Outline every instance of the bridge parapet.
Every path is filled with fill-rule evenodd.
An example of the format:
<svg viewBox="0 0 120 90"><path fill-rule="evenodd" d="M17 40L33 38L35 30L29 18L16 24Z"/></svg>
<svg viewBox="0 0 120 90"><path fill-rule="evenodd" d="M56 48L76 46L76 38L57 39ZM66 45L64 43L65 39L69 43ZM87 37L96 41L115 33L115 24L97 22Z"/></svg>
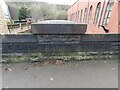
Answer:
<svg viewBox="0 0 120 90"><path fill-rule="evenodd" d="M69 51L73 52L84 51L115 51L119 49L118 47L120 44L119 39L118 41L119 35L87 35L37 35L27 34L25 35L8 35L2 36L2 52L5 53L29 53L42 52L46 51L51 52L58 52L63 51L61 52Z"/></svg>
<svg viewBox="0 0 120 90"><path fill-rule="evenodd" d="M21 35L7 35L1 36L2 40L2 48L3 60L14 60L16 57L19 62L23 57L25 60L29 60L31 58L39 60L43 59L53 59L71 60L75 59L76 60L93 60L100 59L105 60L103 59L109 58L110 59L111 57L118 60L119 54L120 48L119 50L120 44L120 42L118 38L120 37L119 35L83 35L85 34L79 35L37 35L29 34L23 35L23 34ZM15 58L10 58L13 57Z"/></svg>

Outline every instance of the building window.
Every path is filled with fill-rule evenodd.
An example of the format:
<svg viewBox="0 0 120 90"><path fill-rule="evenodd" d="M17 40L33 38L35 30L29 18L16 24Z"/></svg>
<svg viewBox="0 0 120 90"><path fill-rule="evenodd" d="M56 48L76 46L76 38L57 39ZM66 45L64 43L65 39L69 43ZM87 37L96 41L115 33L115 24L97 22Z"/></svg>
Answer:
<svg viewBox="0 0 120 90"><path fill-rule="evenodd" d="M88 23L89 25L91 20L92 14L92 7L91 5L89 12Z"/></svg>
<svg viewBox="0 0 120 90"><path fill-rule="evenodd" d="M74 12L74 22L76 18L75 13Z"/></svg>
<svg viewBox="0 0 120 90"><path fill-rule="evenodd" d="M73 12L73 22L75 19L74 13Z"/></svg>
<svg viewBox="0 0 120 90"><path fill-rule="evenodd" d="M72 22L74 19L74 14L72 12Z"/></svg>
<svg viewBox="0 0 120 90"><path fill-rule="evenodd" d="M0 27L2 25L2 21L0 19Z"/></svg>
<svg viewBox="0 0 120 90"><path fill-rule="evenodd" d="M78 22L79 16L79 11L77 11L76 14L76 22Z"/></svg>
<svg viewBox="0 0 120 90"><path fill-rule="evenodd" d="M112 9L114 2L113 0L109 0L108 4L107 5L106 11L104 16L103 23L104 26L107 26L109 22L112 10Z"/></svg>
<svg viewBox="0 0 120 90"><path fill-rule="evenodd" d="M87 8L85 8L84 15L83 23L86 23L87 17Z"/></svg>
<svg viewBox="0 0 120 90"><path fill-rule="evenodd" d="M100 12L101 7L101 3L99 2L96 9L94 20L94 24L97 24L98 22L98 20Z"/></svg>
<svg viewBox="0 0 120 90"><path fill-rule="evenodd" d="M78 13L77 18L78 16L77 20L79 23L79 17L80 11L78 11Z"/></svg>
<svg viewBox="0 0 120 90"><path fill-rule="evenodd" d="M81 10L80 15L80 21L82 24L82 18L83 10Z"/></svg>
<svg viewBox="0 0 120 90"><path fill-rule="evenodd" d="M101 12L99 21L98 26L101 25L101 22L104 9L105 5L105 1L104 0L103 6Z"/></svg>
<svg viewBox="0 0 120 90"><path fill-rule="evenodd" d="M75 22L76 20L77 22L77 11L75 16L76 16Z"/></svg>
<svg viewBox="0 0 120 90"><path fill-rule="evenodd" d="M69 21L70 20L71 22L72 15L71 13Z"/></svg>

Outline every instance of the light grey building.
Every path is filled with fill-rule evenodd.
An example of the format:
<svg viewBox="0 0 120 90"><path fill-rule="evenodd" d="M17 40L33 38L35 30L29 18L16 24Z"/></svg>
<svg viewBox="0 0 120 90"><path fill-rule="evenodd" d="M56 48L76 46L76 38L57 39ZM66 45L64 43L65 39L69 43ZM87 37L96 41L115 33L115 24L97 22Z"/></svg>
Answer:
<svg viewBox="0 0 120 90"><path fill-rule="evenodd" d="M1 6L1 8L3 12L3 14L6 19L10 19L11 18L10 13L8 7L5 2L4 0L0 0Z"/></svg>

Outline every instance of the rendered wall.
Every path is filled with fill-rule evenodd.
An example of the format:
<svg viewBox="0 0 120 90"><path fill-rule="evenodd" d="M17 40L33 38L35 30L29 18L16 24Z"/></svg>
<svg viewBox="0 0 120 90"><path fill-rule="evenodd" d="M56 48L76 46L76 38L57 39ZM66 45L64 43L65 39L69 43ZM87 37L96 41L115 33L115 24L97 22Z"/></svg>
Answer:
<svg viewBox="0 0 120 90"><path fill-rule="evenodd" d="M119 19L118 24L119 24L118 29L119 34L120 32L120 0L118 6L119 6L118 9L118 13L119 11L118 15Z"/></svg>
<svg viewBox="0 0 120 90"><path fill-rule="evenodd" d="M108 33L105 33L103 29L100 27L99 27L98 23L100 22L100 26L102 24L105 13L105 12L107 5L107 4L109 0L105 0L106 1L105 4L103 11L103 13L100 21L100 17L100 16L102 9L104 1L104 0L94 0L96 1L92 0L89 0L89 4L87 0L83 1L84 0L80 0L78 1L73 5L72 5L68 11L68 19L70 20L71 15L81 10L82 9L83 9L82 20L84 16L84 12L85 8L88 8L87 19L88 22L88 17L89 9L92 4L93 7L92 12L92 16L90 24L88 24L88 26L86 34L106 34ZM110 29L109 30L109 33L108 34L116 34L120 33L119 31L118 33L118 1L116 0L114 2L113 8L110 19L108 26L106 28ZM101 8L99 16L97 25L94 24L94 21L95 13L97 5L100 1L101 3ZM73 21L79 22L79 20L76 20L76 18L74 15L72 18L72 22ZM77 9L74 7L78 7ZM79 18L77 18L77 19L81 19Z"/></svg>

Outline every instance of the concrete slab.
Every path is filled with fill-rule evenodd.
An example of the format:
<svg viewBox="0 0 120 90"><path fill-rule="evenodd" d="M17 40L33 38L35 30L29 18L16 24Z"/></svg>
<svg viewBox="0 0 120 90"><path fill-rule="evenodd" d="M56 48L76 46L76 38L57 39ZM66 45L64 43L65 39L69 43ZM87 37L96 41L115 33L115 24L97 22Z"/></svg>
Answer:
<svg viewBox="0 0 120 90"><path fill-rule="evenodd" d="M85 34L87 28L87 24L82 24L70 21L64 20L47 20L49 21L44 21L32 24L31 29L32 29L32 33L35 34Z"/></svg>

